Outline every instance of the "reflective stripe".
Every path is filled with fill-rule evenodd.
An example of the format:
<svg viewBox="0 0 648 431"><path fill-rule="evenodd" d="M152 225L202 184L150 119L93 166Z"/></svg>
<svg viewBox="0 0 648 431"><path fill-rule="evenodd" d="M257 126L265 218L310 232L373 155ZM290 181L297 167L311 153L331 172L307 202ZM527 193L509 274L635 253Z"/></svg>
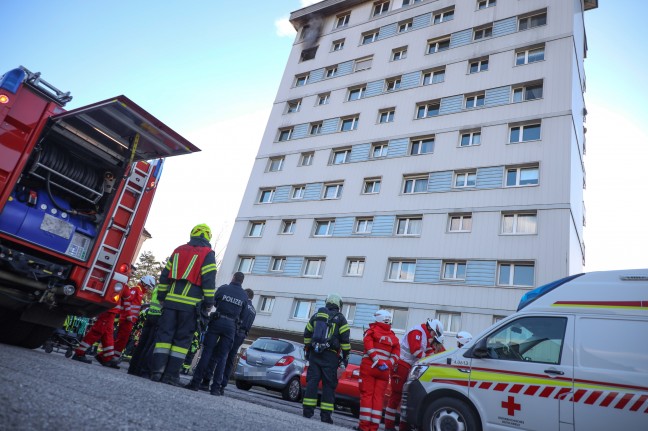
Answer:
<svg viewBox="0 0 648 431"><path fill-rule="evenodd" d="M178 353L183 354L186 356L189 350L187 349L189 348L185 348L177 346L171 346L170 350L173 352L177 352Z"/></svg>
<svg viewBox="0 0 648 431"><path fill-rule="evenodd" d="M172 293L169 293L166 297L165 301L166 300L168 300L172 302L176 302L195 306L199 301L200 303L201 299L184 296Z"/></svg>
<svg viewBox="0 0 648 431"><path fill-rule="evenodd" d="M324 411L333 411L334 409L334 405L330 403L328 403L320 402L320 409Z"/></svg>
<svg viewBox="0 0 648 431"><path fill-rule="evenodd" d="M184 279L187 279L198 257L198 255L193 255L193 256L190 261L182 277L180 278Z"/></svg>
<svg viewBox="0 0 648 431"><path fill-rule="evenodd" d="M366 412L371 413L374 411L370 408L366 407L362 407L358 410L361 412Z"/></svg>
<svg viewBox="0 0 648 431"><path fill-rule="evenodd" d="M210 272L218 270L217 269L217 267L215 263L213 264L204 265L201 269L201 275L204 275Z"/></svg>
<svg viewBox="0 0 648 431"><path fill-rule="evenodd" d="M311 333L313 330L313 328L310 322L311 321L309 321L306 326L306 330L310 331Z"/></svg>
<svg viewBox="0 0 648 431"><path fill-rule="evenodd" d="M317 399L304 398L303 401L303 405L315 407L317 404Z"/></svg>
<svg viewBox="0 0 648 431"><path fill-rule="evenodd" d="M172 262L173 260L172 267L170 273L170 278L175 279L177 279L177 271L179 255L180 254L176 253L172 256Z"/></svg>
<svg viewBox="0 0 648 431"><path fill-rule="evenodd" d="M345 332L348 332L350 329L348 324L345 324L341 326L339 332L341 334Z"/></svg>
<svg viewBox="0 0 648 431"><path fill-rule="evenodd" d="M304 338L304 344L307 345L311 344L312 339L310 338Z"/></svg>

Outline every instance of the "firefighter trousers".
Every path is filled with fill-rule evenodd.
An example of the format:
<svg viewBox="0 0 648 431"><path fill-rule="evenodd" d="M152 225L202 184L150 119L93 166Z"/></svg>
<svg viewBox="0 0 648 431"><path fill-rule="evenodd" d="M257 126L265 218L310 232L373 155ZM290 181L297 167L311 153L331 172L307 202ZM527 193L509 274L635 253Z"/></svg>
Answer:
<svg viewBox="0 0 648 431"><path fill-rule="evenodd" d="M311 352L309 358L309 365L306 378L307 383L303 401L303 411L306 416L312 416L317 403L318 386L320 381L322 382L322 393L320 403L320 414L322 418L330 417L334 409L335 392L338 382L337 378L338 358L337 353L329 350L319 353Z"/></svg>
<svg viewBox="0 0 648 431"><path fill-rule="evenodd" d="M129 364L128 373L131 374L140 376L143 372L149 372L149 367L148 363L150 359L156 330L160 316L149 314L144 323L137 345L134 350Z"/></svg>
<svg viewBox="0 0 648 431"><path fill-rule="evenodd" d="M391 377L391 387L392 391L385 412L385 429L395 428L395 421L402 398L403 386L407 379L411 366L410 364L399 360L397 364L396 371L392 372ZM401 419L399 427L400 430L408 430L409 426Z"/></svg>
<svg viewBox="0 0 648 431"><path fill-rule="evenodd" d="M85 351L98 341L101 343L102 349L101 353L97 355L97 360L101 362L107 362L113 359L114 355L114 324L115 314L113 313L104 312L99 315L95 323L90 330L85 336L75 351L75 355L79 357L85 356Z"/></svg>
<svg viewBox="0 0 648 431"><path fill-rule="evenodd" d="M151 366L151 374L152 378L159 377L165 382L178 382L180 370L190 347L197 324L197 317L194 309L188 310L183 310L163 308L162 314L159 321L156 333Z"/></svg>

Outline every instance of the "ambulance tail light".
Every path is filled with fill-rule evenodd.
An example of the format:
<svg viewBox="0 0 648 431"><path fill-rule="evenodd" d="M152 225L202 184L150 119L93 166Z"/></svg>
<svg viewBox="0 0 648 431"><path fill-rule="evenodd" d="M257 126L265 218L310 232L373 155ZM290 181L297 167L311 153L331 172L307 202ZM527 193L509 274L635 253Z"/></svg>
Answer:
<svg viewBox="0 0 648 431"><path fill-rule="evenodd" d="M581 274L577 274L560 279L544 285L537 288L528 292L523 295L518 306L517 311L521 310L533 302L547 293L568 282L584 274L582 272Z"/></svg>
<svg viewBox="0 0 648 431"><path fill-rule="evenodd" d="M294 359L296 359L292 356L284 356L276 362L275 366L287 366L294 362Z"/></svg>

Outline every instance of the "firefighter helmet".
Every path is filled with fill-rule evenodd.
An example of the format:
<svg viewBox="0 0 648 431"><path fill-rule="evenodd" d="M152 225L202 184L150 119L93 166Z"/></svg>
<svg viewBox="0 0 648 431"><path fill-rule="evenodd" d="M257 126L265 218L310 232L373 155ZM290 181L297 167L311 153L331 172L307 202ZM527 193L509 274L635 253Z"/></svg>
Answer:
<svg viewBox="0 0 648 431"><path fill-rule="evenodd" d="M342 308L342 299L339 295L335 293L332 293L327 296L325 303L326 305L330 304L336 306L340 309Z"/></svg>
<svg viewBox="0 0 648 431"><path fill-rule="evenodd" d="M199 224L194 227L191 232L190 236L193 237L201 237L209 241L211 240L212 236L211 230L208 225L204 224Z"/></svg>
<svg viewBox="0 0 648 431"><path fill-rule="evenodd" d="M385 323L391 325L392 323L392 316L390 312L386 310L382 309L378 310L374 313L374 315L375 321Z"/></svg>

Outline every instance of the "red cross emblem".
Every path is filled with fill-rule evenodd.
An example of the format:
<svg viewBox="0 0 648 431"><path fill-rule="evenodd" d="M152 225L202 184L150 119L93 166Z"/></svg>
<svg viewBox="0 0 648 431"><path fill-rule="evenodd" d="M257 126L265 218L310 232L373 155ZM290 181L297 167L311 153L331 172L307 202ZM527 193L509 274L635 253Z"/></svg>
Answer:
<svg viewBox="0 0 648 431"><path fill-rule="evenodd" d="M501 406L502 408L507 409L507 414L510 416L514 416L516 410L520 410L521 412L521 404L519 404L515 403L515 400L513 396L508 396L508 400L506 402L502 400Z"/></svg>

